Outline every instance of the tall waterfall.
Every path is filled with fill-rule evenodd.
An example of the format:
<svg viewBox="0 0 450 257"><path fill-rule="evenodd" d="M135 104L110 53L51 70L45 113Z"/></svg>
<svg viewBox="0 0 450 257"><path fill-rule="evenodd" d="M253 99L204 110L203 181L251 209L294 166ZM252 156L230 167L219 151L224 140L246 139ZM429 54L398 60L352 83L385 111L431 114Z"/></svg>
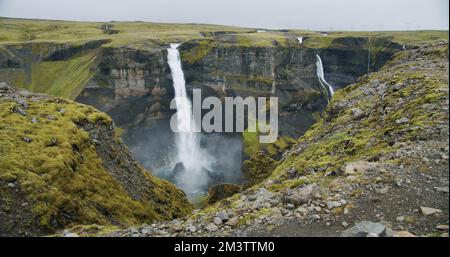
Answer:
<svg viewBox="0 0 450 257"><path fill-rule="evenodd" d="M171 72L175 94L175 100L177 111L177 118L176 153L174 160L174 164L178 164L182 163L184 167L183 171L177 176L177 184L188 194L196 194L199 189L206 185L208 178L203 174L211 169L210 164L212 161L212 157L200 148L200 140L195 131L197 131L192 112L192 104L187 95L184 76L179 52L177 48L180 44L171 44L168 50L168 62Z"/></svg>
<svg viewBox="0 0 450 257"><path fill-rule="evenodd" d="M330 100L333 95L334 95L334 90L332 86L325 80L323 66L322 61L319 55L316 55L316 62L317 74L319 82L327 93Z"/></svg>

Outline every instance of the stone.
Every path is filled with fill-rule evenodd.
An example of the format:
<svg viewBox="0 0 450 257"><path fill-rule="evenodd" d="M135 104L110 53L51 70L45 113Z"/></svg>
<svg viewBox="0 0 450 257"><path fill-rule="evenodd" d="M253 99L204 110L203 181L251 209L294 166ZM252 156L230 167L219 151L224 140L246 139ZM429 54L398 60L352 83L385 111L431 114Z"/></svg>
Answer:
<svg viewBox="0 0 450 257"><path fill-rule="evenodd" d="M349 224L346 222L344 221L340 224L344 227L347 227Z"/></svg>
<svg viewBox="0 0 450 257"><path fill-rule="evenodd" d="M293 179L297 177L298 173L298 172L295 168L291 168L286 171L287 174L289 179Z"/></svg>
<svg viewBox="0 0 450 257"><path fill-rule="evenodd" d="M239 219L238 217L234 217L232 218L229 220L228 220L226 224L233 227L237 225L239 220Z"/></svg>
<svg viewBox="0 0 450 257"><path fill-rule="evenodd" d="M35 124L38 122L36 118L34 116L31 120L32 123Z"/></svg>
<svg viewBox="0 0 450 257"><path fill-rule="evenodd" d="M428 207L425 207L421 206L420 208L423 215L426 216L432 215L438 213L442 213L442 210L437 209Z"/></svg>
<svg viewBox="0 0 450 257"><path fill-rule="evenodd" d="M371 222L372 221L363 221L358 223L353 227L349 229L342 232L341 236L344 237L382 237L386 236L386 228L383 224Z"/></svg>
<svg viewBox="0 0 450 257"><path fill-rule="evenodd" d="M317 184L311 184L306 186L294 189L288 191L286 195L283 196L283 202L286 204L292 204L295 206L299 206L312 200L319 191L319 188Z"/></svg>
<svg viewBox="0 0 450 257"><path fill-rule="evenodd" d="M362 173L367 171L372 168L372 164L369 162L361 161L357 161L355 162L347 163L345 167L344 168L344 175L348 176L353 175L355 175L358 171L358 173Z"/></svg>
<svg viewBox="0 0 450 257"><path fill-rule="evenodd" d="M16 185L13 183L8 183L7 186L11 188L14 188Z"/></svg>
<svg viewBox="0 0 450 257"><path fill-rule="evenodd" d="M404 221L405 217L403 216L399 216L395 218L397 219L396 220L400 222Z"/></svg>
<svg viewBox="0 0 450 257"><path fill-rule="evenodd" d="M286 205L286 209L291 210L295 208L295 206L293 204L289 203Z"/></svg>
<svg viewBox="0 0 450 257"><path fill-rule="evenodd" d="M328 201L327 200L326 205L328 209L332 209L333 207L333 202L332 201Z"/></svg>
<svg viewBox="0 0 450 257"><path fill-rule="evenodd" d="M437 192L448 193L449 193L449 187L435 187L435 189Z"/></svg>
<svg viewBox="0 0 450 257"><path fill-rule="evenodd" d="M344 208L343 213L344 215L348 215L349 213L349 209L348 208Z"/></svg>
<svg viewBox="0 0 450 257"><path fill-rule="evenodd" d="M192 233L195 233L197 230L195 226L191 225L189 226L188 226L186 230Z"/></svg>
<svg viewBox="0 0 450 257"><path fill-rule="evenodd" d="M27 115L26 111L21 108L16 106L13 111L16 113L21 114L19 115L25 116Z"/></svg>
<svg viewBox="0 0 450 257"><path fill-rule="evenodd" d="M25 97L27 98L31 96L31 93L29 91L25 90L21 90L18 92L20 96Z"/></svg>
<svg viewBox="0 0 450 257"><path fill-rule="evenodd" d="M216 217L213 219L213 223L218 226L222 224L222 220L218 217Z"/></svg>
<svg viewBox="0 0 450 257"><path fill-rule="evenodd" d="M28 109L29 106L27 102L23 99L19 99L18 101L17 99L17 103L21 105L23 108L24 109Z"/></svg>
<svg viewBox="0 0 450 257"><path fill-rule="evenodd" d="M231 218L230 217L228 213L224 211L221 211L217 213L216 216L216 217L220 218L222 222L226 222L227 221Z"/></svg>
<svg viewBox="0 0 450 257"><path fill-rule="evenodd" d="M337 201L333 201L332 204L333 208L336 208L341 206L341 203Z"/></svg>
<svg viewBox="0 0 450 257"><path fill-rule="evenodd" d="M207 230L211 232L214 232L218 230L218 226L213 223L209 223L206 227Z"/></svg>
<svg viewBox="0 0 450 257"><path fill-rule="evenodd" d="M63 237L78 237L80 236L76 233L71 232L67 230L64 230L63 233Z"/></svg>
<svg viewBox="0 0 450 257"><path fill-rule="evenodd" d="M442 231L449 231L449 225L440 225L436 226L436 229Z"/></svg>
<svg viewBox="0 0 450 257"><path fill-rule="evenodd" d="M31 143L32 141L32 139L28 137L26 137L26 136L22 138L23 141L27 143Z"/></svg>
<svg viewBox="0 0 450 257"><path fill-rule="evenodd" d="M417 236L407 231L398 231L394 232L393 238L394 237L417 237Z"/></svg>
<svg viewBox="0 0 450 257"><path fill-rule="evenodd" d="M350 175L346 177L346 180L349 182L355 182L357 179L357 177L353 175Z"/></svg>
<svg viewBox="0 0 450 257"><path fill-rule="evenodd" d="M362 110L358 108L354 108L353 110L352 108L352 114L355 119L359 119L363 117L365 114Z"/></svg>
<svg viewBox="0 0 450 257"><path fill-rule="evenodd" d="M296 210L299 212L303 214L307 214L309 212L308 209L307 209L304 207L300 207Z"/></svg>
<svg viewBox="0 0 450 257"><path fill-rule="evenodd" d="M401 124L408 123L410 120L406 117L402 117L404 118L398 119L395 121L397 124Z"/></svg>

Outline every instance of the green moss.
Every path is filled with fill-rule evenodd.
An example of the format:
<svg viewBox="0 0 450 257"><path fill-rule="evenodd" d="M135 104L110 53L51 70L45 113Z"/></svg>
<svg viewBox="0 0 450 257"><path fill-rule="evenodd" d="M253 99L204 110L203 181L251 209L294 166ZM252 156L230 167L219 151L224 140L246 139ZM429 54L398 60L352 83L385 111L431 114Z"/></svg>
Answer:
<svg viewBox="0 0 450 257"><path fill-rule="evenodd" d="M191 64L196 63L202 60L209 52L215 45L214 41L211 39L204 39L202 40L198 40L196 46L191 48L187 51L183 51L181 52L181 56L182 60L186 62Z"/></svg>
<svg viewBox="0 0 450 257"><path fill-rule="evenodd" d="M236 35L237 41L236 46L243 47L265 47L284 46L288 45L286 40L287 36L281 33L271 32L268 31L263 33L244 33Z"/></svg>
<svg viewBox="0 0 450 257"><path fill-rule="evenodd" d="M84 54L62 61L53 61L37 62L32 64L30 74L26 74L25 72L18 76L16 76L12 82L13 85L17 85L34 92L44 93L74 99L83 89L85 85L93 76L91 69L93 67L97 51L93 50ZM29 75L29 79L25 78Z"/></svg>
<svg viewBox="0 0 450 257"><path fill-rule="evenodd" d="M111 125L111 120L107 115L87 106L62 99L47 99L39 101L30 101L26 117L10 111L18 104L14 102L0 102L0 153L0 179L8 181L17 181L23 194L31 205L36 226L51 231L56 228L78 224L98 224L102 225L115 224L129 225L167 218L189 212L190 207L184 203L180 193L175 187L166 181L155 178L145 172L144 175L154 187L147 189L155 196L154 202L133 199L122 186L105 168L88 133L77 126L76 122L89 122L94 123L101 122ZM24 142L23 137L31 138L31 142ZM36 123L31 122L32 118L38 119ZM158 201L161 206L156 205ZM50 114L53 118L49 119Z"/></svg>
<svg viewBox="0 0 450 257"><path fill-rule="evenodd" d="M243 174L246 181L246 186L253 185L258 183L262 181L271 175L272 171L276 166L277 162L262 152L257 152L251 155L249 160L245 160L243 164Z"/></svg>
<svg viewBox="0 0 450 257"><path fill-rule="evenodd" d="M252 132L245 130L242 134L243 140L244 152L247 156L251 156L260 151L262 151L267 154L272 158L277 158L277 156L294 144L296 141L290 137L284 136L278 138L276 142L268 144L260 143L259 141L260 133L258 128L256 132Z"/></svg>
<svg viewBox="0 0 450 257"><path fill-rule="evenodd" d="M115 136L120 138L120 136L121 138L123 134L124 135L126 131L124 128L118 127L116 126L114 130Z"/></svg>

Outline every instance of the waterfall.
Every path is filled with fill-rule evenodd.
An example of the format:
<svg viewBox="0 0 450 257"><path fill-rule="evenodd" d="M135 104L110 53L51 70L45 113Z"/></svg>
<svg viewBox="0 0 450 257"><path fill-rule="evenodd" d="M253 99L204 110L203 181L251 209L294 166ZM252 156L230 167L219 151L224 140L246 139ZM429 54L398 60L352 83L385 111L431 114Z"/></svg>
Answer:
<svg viewBox="0 0 450 257"><path fill-rule="evenodd" d="M175 94L175 100L177 111L177 118L176 153L174 160L175 167L182 163L184 167L176 180L178 185L188 194L196 194L202 187L206 186L208 179L204 172L210 172L210 164L213 158L207 153L201 149L200 142L197 131L197 127L194 121L192 110L192 104L187 95L183 70L182 69L180 54L177 48L180 44L171 44L168 50L168 62L171 72Z"/></svg>
<svg viewBox="0 0 450 257"><path fill-rule="evenodd" d="M330 100L333 95L334 95L334 90L332 86L325 80L323 66L322 61L319 55L316 55L316 62L317 74L320 85L322 86L327 93L327 94Z"/></svg>
<svg viewBox="0 0 450 257"><path fill-rule="evenodd" d="M303 43L303 37L299 37L297 38L299 42L299 44L301 44Z"/></svg>

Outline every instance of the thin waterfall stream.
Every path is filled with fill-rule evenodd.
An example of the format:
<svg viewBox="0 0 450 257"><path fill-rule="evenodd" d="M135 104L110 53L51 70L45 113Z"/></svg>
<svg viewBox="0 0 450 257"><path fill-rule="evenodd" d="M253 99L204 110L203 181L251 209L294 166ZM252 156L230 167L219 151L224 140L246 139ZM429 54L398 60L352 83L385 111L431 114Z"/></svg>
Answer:
<svg viewBox="0 0 450 257"><path fill-rule="evenodd" d="M319 55L316 55L316 62L317 74L320 85L322 86L327 93L328 97L328 99L332 99L331 98L334 94L334 90L331 84L328 83L325 79L324 75L324 71L322 61Z"/></svg>

